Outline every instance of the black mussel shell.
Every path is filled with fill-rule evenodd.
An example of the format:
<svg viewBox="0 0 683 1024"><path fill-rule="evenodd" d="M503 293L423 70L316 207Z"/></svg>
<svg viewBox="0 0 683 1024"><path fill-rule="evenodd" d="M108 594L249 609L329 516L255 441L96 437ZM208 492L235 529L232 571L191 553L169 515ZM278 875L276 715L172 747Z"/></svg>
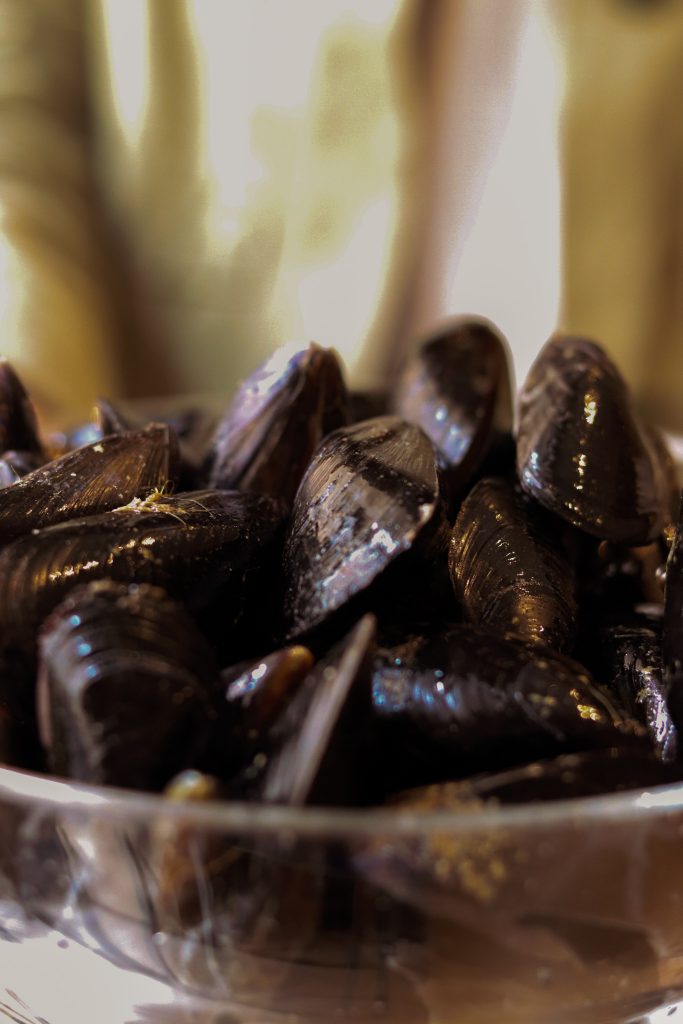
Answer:
<svg viewBox="0 0 683 1024"><path fill-rule="evenodd" d="M0 458L0 488L12 485L30 473L44 465L44 457L34 452L7 450Z"/></svg>
<svg viewBox="0 0 683 1024"><path fill-rule="evenodd" d="M569 659L511 637L503 637L466 625L455 625L442 634L410 637L404 644L378 650L373 672L372 695L378 772L384 772L386 791L527 763L532 760L580 750L644 743L646 734L643 727L620 714L593 682L584 668Z"/></svg>
<svg viewBox="0 0 683 1024"><path fill-rule="evenodd" d="M410 359L399 377L394 396L394 409L403 418L421 427L434 444L449 492L454 496L462 492L487 453L496 434L510 429L512 421L511 383L506 344L493 325L483 320L463 319L454 322L424 343Z"/></svg>
<svg viewBox="0 0 683 1024"><path fill-rule="evenodd" d="M121 410L110 401L100 397L95 404L95 421L98 425L102 437L118 434L122 434L135 429L135 426L130 420Z"/></svg>
<svg viewBox="0 0 683 1024"><path fill-rule="evenodd" d="M604 627L597 632L594 643L596 658L593 668L599 679L616 693L620 703L632 716L646 725L653 746L664 761L674 760L677 755L677 731L672 721L667 702L663 678L661 636L659 630L651 626L629 623Z"/></svg>
<svg viewBox="0 0 683 1024"><path fill-rule="evenodd" d="M673 720L678 730L683 729L683 499L676 529L666 565L664 613L662 631L662 664L668 705Z"/></svg>
<svg viewBox="0 0 683 1024"><path fill-rule="evenodd" d="M165 426L153 425L141 431L107 438L67 454L22 478L10 487L0 489L0 542L6 542L34 530L72 519L107 511L125 505L135 498L144 498L151 492L164 490L175 478L177 463L177 446L173 433Z"/></svg>
<svg viewBox="0 0 683 1024"><path fill-rule="evenodd" d="M462 504L451 535L449 561L451 580L467 616L473 623L501 633L513 633L530 643L539 643L560 651L569 650L574 639L577 618L576 585L573 566L562 550L559 536L562 525L516 492L512 485L501 479L486 479L477 484Z"/></svg>
<svg viewBox="0 0 683 1024"><path fill-rule="evenodd" d="M313 654L305 646L295 645L274 652L255 662L246 662L221 671L221 681L225 701L234 708L238 708L243 721L246 732L260 733L269 728L283 710L284 704L312 669L314 662Z"/></svg>
<svg viewBox="0 0 683 1024"><path fill-rule="evenodd" d="M667 553L665 544L659 539L652 544L636 548L612 544L605 541L586 545L580 555L578 571L580 594L579 600L582 617L593 627L596 621L607 622L617 625L633 617L637 607L644 604L653 605L663 603L665 568Z"/></svg>
<svg viewBox="0 0 683 1024"><path fill-rule="evenodd" d="M324 437L347 421L347 394L339 361L334 352L312 344L292 354L289 348L281 349L243 383L219 425L214 440L209 479L209 486L219 488L233 488L268 494L291 505L300 482L314 452Z"/></svg>
<svg viewBox="0 0 683 1024"><path fill-rule="evenodd" d="M517 464L520 481L525 491L547 508L593 536L617 542L638 545L653 541L664 527L668 513L668 483L646 427L638 420L626 385L618 370L598 344L584 338L556 336L545 345L529 372L520 395L517 446Z"/></svg>
<svg viewBox="0 0 683 1024"><path fill-rule="evenodd" d="M268 567L272 582L272 560L282 524L282 510L270 498L233 492L198 491L167 497L152 497L111 512L58 524L17 540L0 551L3 586L0 590L0 639L4 645L32 649L35 631L47 614L78 584L107 577L123 583L144 582L160 586L195 610L205 609L221 595L228 602L221 627L228 634L239 618L248 595L259 583L261 571Z"/></svg>
<svg viewBox="0 0 683 1024"><path fill-rule="evenodd" d="M395 417L380 417L335 432L322 443L310 464L296 496L286 540L284 559L285 581L284 613L288 636L303 634L318 625L372 584L390 565L411 549L440 508L434 450L422 430Z"/></svg>
<svg viewBox="0 0 683 1024"><path fill-rule="evenodd" d="M247 764L252 762L263 749L264 738L313 666L314 655L304 646L292 646L274 652L255 661L249 660L223 670L220 674L218 688L214 700L213 723L202 747L196 749L194 764L205 772L215 773L221 779L231 778Z"/></svg>
<svg viewBox="0 0 683 1024"><path fill-rule="evenodd" d="M266 766L255 790L263 801L296 805L311 804L340 805L367 801L368 782L364 775L364 742L370 715L370 687L371 663L376 633L376 621L372 615L366 615L341 642L320 661L301 685L267 736ZM254 766L259 766L258 754Z"/></svg>
<svg viewBox="0 0 683 1024"><path fill-rule="evenodd" d="M84 782L156 790L188 763L190 745L210 714L210 698L216 686L217 671L209 645L185 610L158 587L126 585L103 579L75 589L50 616L40 632L37 701L40 735L52 772Z"/></svg>
<svg viewBox="0 0 683 1024"><path fill-rule="evenodd" d="M15 371L7 360L0 358L0 451L15 450L31 452L39 456L43 456L43 449L39 436L35 412L32 403Z"/></svg>

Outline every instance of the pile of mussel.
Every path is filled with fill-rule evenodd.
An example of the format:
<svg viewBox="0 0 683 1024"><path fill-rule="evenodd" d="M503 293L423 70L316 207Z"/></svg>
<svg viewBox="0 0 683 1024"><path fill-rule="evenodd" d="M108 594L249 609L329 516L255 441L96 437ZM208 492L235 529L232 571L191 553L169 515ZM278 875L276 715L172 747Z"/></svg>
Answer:
<svg viewBox="0 0 683 1024"><path fill-rule="evenodd" d="M557 335L543 347L520 392L515 429L508 353L499 331L483 320L455 320L415 351L388 392L349 393L337 354L318 346L281 350L242 384L222 417L194 408L150 421L141 409L99 401L95 420L71 434L41 439L31 403L9 363L0 371L0 763L89 783L163 792L171 799L224 799L301 805L464 808L469 802L539 800L649 786L682 778L677 732L683 722L683 541L675 466L658 430L642 419L617 368L595 342Z"/></svg>

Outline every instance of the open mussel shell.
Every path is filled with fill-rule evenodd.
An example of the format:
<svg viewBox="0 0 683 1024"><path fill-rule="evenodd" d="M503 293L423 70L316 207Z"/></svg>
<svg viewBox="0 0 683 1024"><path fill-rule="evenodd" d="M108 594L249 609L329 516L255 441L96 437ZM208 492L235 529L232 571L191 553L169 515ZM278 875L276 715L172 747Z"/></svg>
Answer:
<svg viewBox="0 0 683 1024"><path fill-rule="evenodd" d="M210 463L209 486L230 489L234 488L267 494L291 504L305 470L315 450L326 435L347 421L347 393L338 356L332 351L311 343L307 348L292 352L291 346L280 349L241 386L216 431Z"/></svg>
<svg viewBox="0 0 683 1024"><path fill-rule="evenodd" d="M675 760L678 746L677 731L671 717L667 701L662 668L661 630L654 628L654 623L647 625L632 622L602 627L594 637L595 663L592 667L598 678L615 693L621 705L634 717L646 726L654 749L665 762Z"/></svg>
<svg viewBox="0 0 683 1024"><path fill-rule="evenodd" d="M206 609L221 597L221 629L228 635L240 617L252 587L259 586L261 570L268 570L271 579L282 520L281 508L269 498L235 492L198 491L167 497L151 497L111 512L59 524L18 539L0 551L4 585L0 590L0 633L3 645L32 650L36 629L48 614L76 584L107 578L126 583L143 582L159 585L194 610Z"/></svg>
<svg viewBox="0 0 683 1024"><path fill-rule="evenodd" d="M40 734L50 768L54 773L85 782L148 790L160 789L188 761L191 744L204 727L218 673L208 643L183 608L159 588L142 585L124 585L103 579L75 589L47 620L40 633L37 703Z"/></svg>
<svg viewBox="0 0 683 1024"><path fill-rule="evenodd" d="M682 502L676 529L666 565L664 614L662 628L662 664L668 705L673 721L679 731L683 728L683 502Z"/></svg>
<svg viewBox="0 0 683 1024"><path fill-rule="evenodd" d="M501 479L485 479L476 485L462 504L451 534L449 557L449 566L452 583L467 617L475 624L500 633L513 633L531 643L539 643L560 651L568 650L572 645L576 629L577 616L576 585L572 563L562 550L558 535L562 526L541 509L522 497L511 484Z"/></svg>
<svg viewBox="0 0 683 1024"><path fill-rule="evenodd" d="M436 519L440 506L434 450L423 431L395 417L381 417L339 430L328 437L316 452L297 493L286 538L284 558L285 586L284 609L287 636L296 636L311 630L368 588L390 566L412 549L417 540ZM400 594L400 587L394 588L394 599Z"/></svg>
<svg viewBox="0 0 683 1024"><path fill-rule="evenodd" d="M107 438L67 454L27 475L9 487L0 489L0 543L50 525L117 508L136 498L144 498L151 492L164 490L175 478L177 467L177 446L173 433L165 426L154 425L142 431Z"/></svg>
<svg viewBox="0 0 683 1024"><path fill-rule="evenodd" d="M506 344L493 325L483 320L461 319L453 322L423 344L409 360L399 377L394 396L394 410L405 419L421 427L434 444L449 492L455 496L463 491L489 449L496 433L509 430L512 420L511 384Z"/></svg>
<svg viewBox="0 0 683 1024"><path fill-rule="evenodd" d="M390 793L411 786L517 765L562 753L647 742L644 728L619 712L580 665L550 651L466 625L457 625L442 633L411 637L402 644L378 650L373 673L372 694L377 770L383 772L385 789Z"/></svg>
<svg viewBox="0 0 683 1024"><path fill-rule="evenodd" d="M255 661L249 660L227 668L220 673L217 690L213 703L213 721L202 748L196 748L195 764L205 772L215 773L221 779L230 779L261 753L265 736L284 710L303 680L314 665L314 655L305 647L297 645L279 650Z"/></svg>
<svg viewBox="0 0 683 1024"><path fill-rule="evenodd" d="M334 805L366 802L368 789L364 775L363 757L370 712L370 686L371 664L376 632L376 621L372 615L366 615L341 642L321 660L302 683L280 717L265 736L265 766L255 788L261 800L292 805L315 804Z"/></svg>
<svg viewBox="0 0 683 1024"><path fill-rule="evenodd" d="M668 515L669 483L647 428L639 421L623 378L603 350L592 341L579 337L555 336L545 345L529 372L520 395L517 446L517 466L522 488L541 504L586 532L603 539L635 545L645 544L655 539L664 527Z"/></svg>
<svg viewBox="0 0 683 1024"><path fill-rule="evenodd" d="M17 450L33 453L38 456L43 456L43 448L40 440L35 412L32 403L15 371L7 360L0 358L0 451Z"/></svg>

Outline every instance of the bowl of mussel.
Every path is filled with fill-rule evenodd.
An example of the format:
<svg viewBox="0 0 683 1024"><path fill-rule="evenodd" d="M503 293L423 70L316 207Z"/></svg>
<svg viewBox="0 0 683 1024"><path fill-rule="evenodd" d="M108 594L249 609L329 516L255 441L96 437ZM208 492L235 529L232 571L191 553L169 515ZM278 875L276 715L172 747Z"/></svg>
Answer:
<svg viewBox="0 0 683 1024"><path fill-rule="evenodd" d="M683 764L677 732L683 721L683 536L676 465L659 430L644 419L617 368L595 341L558 334L542 348L514 403L506 342L488 321L457 318L417 347L387 392L349 391L337 353L314 344L280 350L241 385L226 409L174 406L171 412L100 400L94 421L56 438L41 437L30 399L9 363L0 369L0 1019L55 1024L143 1022L253 1024L342 1021L417 1024L626 1022L670 1012L683 997Z"/></svg>

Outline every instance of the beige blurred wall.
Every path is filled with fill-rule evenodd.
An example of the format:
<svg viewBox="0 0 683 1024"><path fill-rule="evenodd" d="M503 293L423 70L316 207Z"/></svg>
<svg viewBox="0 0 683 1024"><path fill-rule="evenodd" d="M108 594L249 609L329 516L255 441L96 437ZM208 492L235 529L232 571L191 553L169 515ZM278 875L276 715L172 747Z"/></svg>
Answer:
<svg viewBox="0 0 683 1024"><path fill-rule="evenodd" d="M301 336L339 347L358 383L382 383L410 345L445 316L466 311L491 316L510 338L519 379L555 324L599 337L661 419L683 426L678 396L683 379L679 188L681 155L678 79L683 73L683 4L673 0L286 0L0 0L0 318L3 350L16 360L54 415L81 416L96 393L141 394L211 390L226 393L277 344Z"/></svg>

